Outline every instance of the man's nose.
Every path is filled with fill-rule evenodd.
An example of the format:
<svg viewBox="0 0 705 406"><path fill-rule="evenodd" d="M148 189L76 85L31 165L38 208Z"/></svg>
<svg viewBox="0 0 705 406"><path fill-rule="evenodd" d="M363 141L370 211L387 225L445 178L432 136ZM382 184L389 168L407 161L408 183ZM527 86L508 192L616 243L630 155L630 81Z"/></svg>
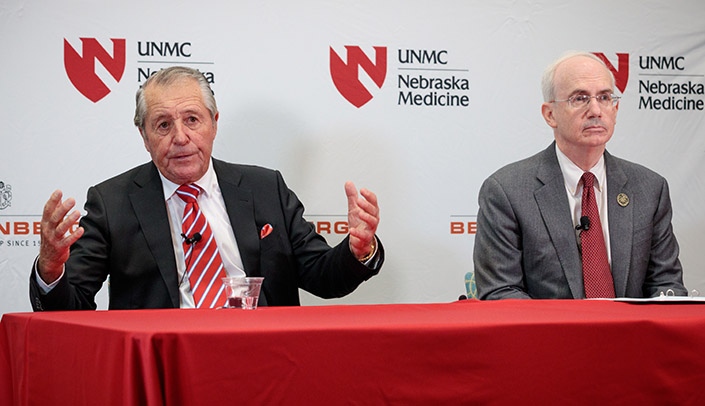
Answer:
<svg viewBox="0 0 705 406"><path fill-rule="evenodd" d="M595 97L590 97L592 98L588 99L587 113L589 117L601 116L602 110L602 108L600 104Z"/></svg>
<svg viewBox="0 0 705 406"><path fill-rule="evenodd" d="M174 125L173 138L173 142L177 144L185 144L189 142L190 138L188 134L189 128L183 124L177 121Z"/></svg>

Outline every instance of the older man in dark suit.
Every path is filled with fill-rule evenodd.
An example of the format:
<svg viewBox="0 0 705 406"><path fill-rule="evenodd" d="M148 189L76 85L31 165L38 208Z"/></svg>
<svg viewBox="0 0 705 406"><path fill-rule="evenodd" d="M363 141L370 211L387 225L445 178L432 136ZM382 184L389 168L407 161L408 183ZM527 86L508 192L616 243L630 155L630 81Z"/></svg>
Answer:
<svg viewBox="0 0 705 406"><path fill-rule="evenodd" d="M384 258L384 251L375 234L380 219L376 196L368 190L360 190L361 197L350 181L345 186L348 202L349 236L332 249L303 217L303 205L286 185L279 172L258 167L226 163L211 157L219 115L210 85L198 71L179 66L162 70L150 78L138 92L135 121L152 160L89 189L85 208L87 212L76 229L71 229L81 215L73 209L74 199L62 200L61 191L54 192L45 206L42 218L41 247L30 278L30 298L34 310L96 309L95 295L109 276L109 309L189 307L218 307L225 303L220 278L226 276L264 276L260 305L299 305L299 287L323 298L343 296L353 291L361 283L378 273Z"/></svg>
<svg viewBox="0 0 705 406"><path fill-rule="evenodd" d="M653 297L671 289L676 295L685 295L678 246L671 224L672 209L666 180L648 168L611 156L604 147L613 135L620 98L614 95L614 77L604 63L592 54L580 52L566 55L550 66L544 73L542 114L547 124L553 128L555 141L545 150L529 158L509 165L492 174L481 186L474 254L476 283L480 299L532 298Z"/></svg>

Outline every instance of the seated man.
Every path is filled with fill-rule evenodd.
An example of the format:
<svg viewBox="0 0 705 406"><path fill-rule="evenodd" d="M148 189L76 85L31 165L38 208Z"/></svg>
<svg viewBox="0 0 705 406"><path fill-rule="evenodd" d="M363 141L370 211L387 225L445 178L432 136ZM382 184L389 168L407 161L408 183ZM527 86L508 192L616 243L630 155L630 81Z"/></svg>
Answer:
<svg viewBox="0 0 705 406"><path fill-rule="evenodd" d="M109 309L126 309L185 307L219 307L226 303L220 279L225 276L264 276L260 305L299 305L298 288L324 298L339 297L348 294L379 271L384 259L384 251L375 234L379 221L377 197L363 188L360 196L351 181L345 185L348 202L349 237L332 249L303 217L304 207L293 192L289 190L279 172L257 167L227 163L211 157L219 115L211 87L200 72L188 68L174 67L162 70L150 77L137 93L135 123L152 160L89 189L85 206L87 213L73 232L71 227L80 219L73 199L62 200L61 191L54 192L45 206L41 222L41 247L30 278L30 299L34 310L96 309L95 296L109 276Z"/></svg>
<svg viewBox="0 0 705 406"><path fill-rule="evenodd" d="M666 180L648 168L614 157L604 147L613 135L620 98L614 95L614 76L602 61L591 53L572 53L554 62L544 73L542 114L547 124L553 128L555 141L545 150L531 157L504 167L490 176L481 187L474 253L474 266L479 299L535 298L652 297L671 289L678 295L687 295L682 279L682 268L678 258L679 248L671 226L672 209Z"/></svg>

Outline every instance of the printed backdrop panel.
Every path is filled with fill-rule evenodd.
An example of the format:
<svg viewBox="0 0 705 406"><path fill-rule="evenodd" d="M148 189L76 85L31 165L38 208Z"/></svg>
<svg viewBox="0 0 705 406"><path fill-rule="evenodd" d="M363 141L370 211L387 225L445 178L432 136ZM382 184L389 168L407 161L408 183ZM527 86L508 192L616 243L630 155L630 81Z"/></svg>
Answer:
<svg viewBox="0 0 705 406"><path fill-rule="evenodd" d="M483 180L497 168L546 148L553 134L540 116L540 76L545 66L568 49L599 53L614 70L621 100L617 128L608 148L614 155L644 164L668 179L674 208L673 225L680 244L687 288L705 293L705 252L700 248L705 221L701 203L705 200L704 156L705 6L698 0L656 0L637 2L594 1L590 6L557 0L480 2L364 1L233 2L123 1L106 5L80 1L37 2L6 0L0 6L0 44L4 73L0 76L1 108L4 113L0 174L0 313L30 310L27 291L29 272L39 248L39 223L43 206L52 191L59 188L82 208L88 187L150 159L132 122L135 90L157 69L179 64L198 68L211 80L221 112L214 154L219 159L278 168L306 206L306 216L333 245L345 237L346 205L343 184L347 179L378 193L382 220L378 233L387 249L387 261L381 273L344 299L324 301L303 293L304 304L446 302L465 292L464 275L471 271L478 189ZM105 288L99 298L99 308L107 308Z"/></svg>

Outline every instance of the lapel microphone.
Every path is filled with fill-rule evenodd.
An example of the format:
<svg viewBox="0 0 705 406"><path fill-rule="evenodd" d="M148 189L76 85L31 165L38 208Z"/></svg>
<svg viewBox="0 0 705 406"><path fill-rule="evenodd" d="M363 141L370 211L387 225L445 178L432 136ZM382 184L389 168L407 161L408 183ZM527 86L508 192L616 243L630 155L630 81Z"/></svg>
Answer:
<svg viewBox="0 0 705 406"><path fill-rule="evenodd" d="M185 233L181 233L182 238L184 238L184 242L189 245L192 245L198 242L202 239L202 235L196 231L190 238ZM190 265L190 257L186 264L186 268L184 273L179 282L178 286L180 287L189 274L188 269L189 271Z"/></svg>
<svg viewBox="0 0 705 406"><path fill-rule="evenodd" d="M201 240L202 237L200 233L196 232L190 237L189 237L183 233L180 235L184 238L184 242L189 245L196 243Z"/></svg>
<svg viewBox="0 0 705 406"><path fill-rule="evenodd" d="M575 227L576 230L582 230L586 231L589 230L590 226L590 221L588 216L583 216L581 217L580 218L580 224Z"/></svg>

